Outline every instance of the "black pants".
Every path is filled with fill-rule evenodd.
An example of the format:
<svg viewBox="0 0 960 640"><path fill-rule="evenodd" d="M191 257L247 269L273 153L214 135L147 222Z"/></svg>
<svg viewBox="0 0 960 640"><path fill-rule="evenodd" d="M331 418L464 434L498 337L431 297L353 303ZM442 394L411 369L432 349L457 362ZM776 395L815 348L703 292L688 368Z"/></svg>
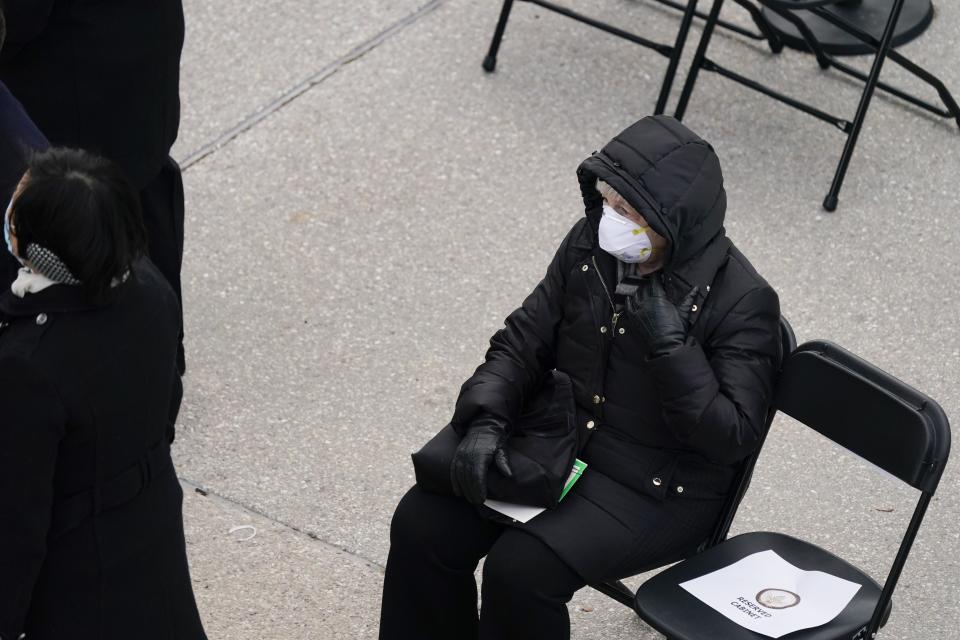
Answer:
<svg viewBox="0 0 960 640"><path fill-rule="evenodd" d="M181 305L180 336L177 359L178 371L182 376L185 370L185 360L183 344L183 323L181 281L180 276L184 242L184 191L180 166L169 156L164 163L159 174L139 192L144 222L148 236L148 246L149 256L172 287Z"/></svg>
<svg viewBox="0 0 960 640"><path fill-rule="evenodd" d="M478 638L484 640L565 640L571 635L566 604L586 582L537 538L520 530L490 522L479 515L474 507L463 500L428 493L414 486L399 503L391 524L391 545L385 574L379 640L470 640ZM474 574L480 560L485 555L479 620L477 612L477 587Z"/></svg>

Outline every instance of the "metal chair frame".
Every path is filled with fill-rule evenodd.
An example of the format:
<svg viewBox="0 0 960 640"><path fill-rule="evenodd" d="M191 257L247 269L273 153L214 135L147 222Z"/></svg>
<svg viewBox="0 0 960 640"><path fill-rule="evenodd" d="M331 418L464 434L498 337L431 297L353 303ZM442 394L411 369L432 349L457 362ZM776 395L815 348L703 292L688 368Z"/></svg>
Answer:
<svg viewBox="0 0 960 640"><path fill-rule="evenodd" d="M673 45L659 43L608 24L547 0L518 0L533 4L588 25L610 34L655 51L669 60L654 111L656 115L664 112L685 42L694 18L709 19L707 15L696 11L697 0L688 0L686 5L674 0L654 0L661 4L683 12L679 29ZM752 39L767 41L772 51L776 53L782 50L783 43L758 8L747 0L733 0L746 9L757 26L759 33L752 32L737 25L716 19L714 24ZM494 72L501 41L515 0L504 0L488 53L483 62L483 69L488 72Z"/></svg>
<svg viewBox="0 0 960 640"><path fill-rule="evenodd" d="M737 510L747 491L767 433L777 410L772 407L767 418L766 430L762 439L755 452L744 460L734 482L736 488L728 497L711 536L700 545L695 552L695 555L726 540ZM621 581L617 580L588 585L594 589L614 599L634 611L635 593ZM784 362L797 345L795 334L786 318L780 317L780 331ZM653 570L670 562L659 562L646 570Z"/></svg>
<svg viewBox="0 0 960 640"><path fill-rule="evenodd" d="M854 638L873 639L890 615L892 597L927 510L937 488L949 457L951 434L949 422L941 407L933 400L906 384L838 346L826 341L806 342L795 350L790 362L785 364L784 373L785 382L778 386L775 408L829 439L845 446L836 436L844 432L833 425L825 427L817 422L817 413L825 410L821 407L808 412L810 395L815 392L803 386L804 367L799 365L800 373L796 372L798 361L823 356L846 375L859 380L921 415L929 440L924 451L913 454L924 456L917 470L893 472L899 480L920 491L913 513L869 619L855 634ZM634 608L645 622L662 632L656 621L635 605ZM884 463L875 459L867 459L872 464L885 470ZM863 435L851 436L853 443Z"/></svg>
<svg viewBox="0 0 960 640"><path fill-rule="evenodd" d="M937 116L954 119L960 127L960 107L940 79L891 48L891 43L904 0L895 0L882 35L879 40L831 11L825 6L832 0L758 0L763 5L790 22L795 26L822 69L832 68L863 82L864 86L853 121L832 115L813 106L775 90L718 64L705 56L714 28L719 22L719 13L724 0L714 0L674 114L677 119L683 118L700 69L713 72L835 126L848 136L829 190L823 202L823 209L834 211L838 205L840 191L874 92L878 89ZM873 48L876 54L869 73L864 74L825 52L805 23L796 16L791 9L804 9L827 21ZM942 107L931 104L904 91L879 80L881 69L887 58L935 89L942 102Z"/></svg>

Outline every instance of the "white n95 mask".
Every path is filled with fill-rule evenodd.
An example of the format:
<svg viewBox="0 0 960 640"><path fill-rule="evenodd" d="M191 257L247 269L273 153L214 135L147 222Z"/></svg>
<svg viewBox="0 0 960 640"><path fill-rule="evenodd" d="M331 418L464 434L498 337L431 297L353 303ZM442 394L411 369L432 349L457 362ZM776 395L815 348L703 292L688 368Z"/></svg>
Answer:
<svg viewBox="0 0 960 640"><path fill-rule="evenodd" d="M648 232L649 226L640 226L619 213L605 203L599 227L599 243L601 248L623 262L630 263L642 263L648 260L652 254L652 245Z"/></svg>

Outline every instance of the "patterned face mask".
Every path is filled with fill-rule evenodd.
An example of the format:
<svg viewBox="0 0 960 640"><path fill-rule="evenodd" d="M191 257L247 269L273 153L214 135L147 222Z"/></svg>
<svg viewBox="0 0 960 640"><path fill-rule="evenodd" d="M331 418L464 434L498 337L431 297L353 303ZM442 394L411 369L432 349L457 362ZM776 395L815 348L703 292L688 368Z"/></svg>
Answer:
<svg viewBox="0 0 960 640"><path fill-rule="evenodd" d="M82 282L75 277L69 269L54 252L35 243L29 243L26 248L27 259L30 263L34 271L57 283L69 285L78 285Z"/></svg>
<svg viewBox="0 0 960 640"><path fill-rule="evenodd" d="M650 259L652 252L652 244L648 233L649 227L638 225L616 211L605 203L599 227L599 243L601 248L623 262L628 263L643 263Z"/></svg>
<svg viewBox="0 0 960 640"><path fill-rule="evenodd" d="M24 266L29 261L33 272L37 273L56 283L72 285L78 285L82 282L75 277L69 269L54 252L35 243L28 244L26 248L26 259L21 258L14 250L11 237L10 220L10 211L12 207L13 197L4 214L3 226L4 236L8 251Z"/></svg>

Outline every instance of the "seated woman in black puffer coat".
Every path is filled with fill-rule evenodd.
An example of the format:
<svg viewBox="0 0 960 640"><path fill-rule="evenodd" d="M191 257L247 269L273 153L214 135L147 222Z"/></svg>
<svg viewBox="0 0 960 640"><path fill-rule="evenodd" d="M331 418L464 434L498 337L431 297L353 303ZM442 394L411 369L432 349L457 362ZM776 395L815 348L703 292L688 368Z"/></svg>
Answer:
<svg viewBox="0 0 960 640"><path fill-rule="evenodd" d="M671 117L655 116L635 123L582 163L577 171L587 213L567 234L541 282L494 336L484 362L462 388L452 425L464 436L454 457L452 477L459 499L412 488L401 501L393 518L382 605L380 639L568 639L567 601L586 584L630 576L691 554L711 533L740 461L756 449L763 436L781 356L778 296L724 234L726 201L719 161L711 146ZM547 371L555 368L571 378L586 472L556 509L546 511L524 524L505 520L484 507L487 470L495 462L502 472L510 466L500 453L522 406ZM635 294L619 298L616 285L628 275L640 280ZM484 555L482 605L478 618L475 570Z"/></svg>
<svg viewBox="0 0 960 640"><path fill-rule="evenodd" d="M2 220L9 251L23 266L13 284L0 297L0 403L4 408L0 426L0 639L59 640L66 638L106 640L206 640L195 602L187 562L182 515L182 492L169 453L183 390L176 364L181 308L170 286L145 256L146 238L138 196L114 164L82 151L54 149L33 155Z"/></svg>

